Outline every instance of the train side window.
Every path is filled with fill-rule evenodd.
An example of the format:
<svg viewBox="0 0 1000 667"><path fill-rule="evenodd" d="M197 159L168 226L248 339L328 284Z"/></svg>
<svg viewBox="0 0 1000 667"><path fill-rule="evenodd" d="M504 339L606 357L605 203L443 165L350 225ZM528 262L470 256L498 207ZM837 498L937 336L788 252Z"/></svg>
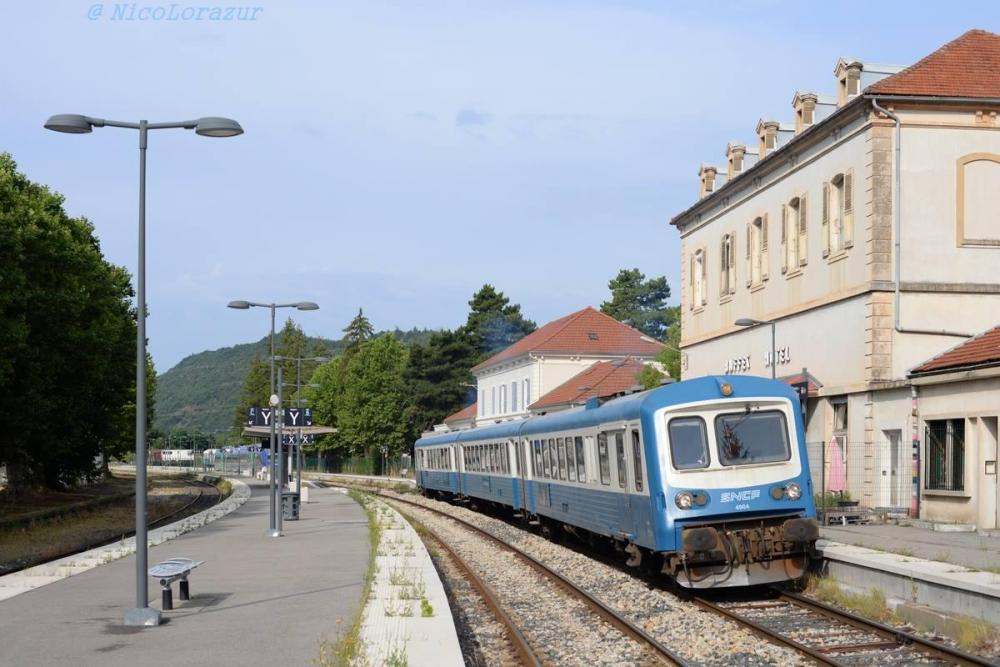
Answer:
<svg viewBox="0 0 1000 667"><path fill-rule="evenodd" d="M545 478L551 478L551 471L549 451L550 450L551 440L542 440L543 469Z"/></svg>
<svg viewBox="0 0 1000 667"><path fill-rule="evenodd" d="M554 438L547 439L548 444L549 460L550 458L549 464L551 473L550 477L553 479L558 479L558 462L556 442Z"/></svg>
<svg viewBox="0 0 1000 667"><path fill-rule="evenodd" d="M597 436L600 477L601 484L606 485L610 485L610 466L607 437L607 434L602 432Z"/></svg>
<svg viewBox="0 0 1000 667"><path fill-rule="evenodd" d="M643 476L642 455L640 441L640 436L638 430L633 429L631 432L632 438L632 450L634 474L634 485L637 492L642 492L643 488Z"/></svg>
<svg viewBox="0 0 1000 667"><path fill-rule="evenodd" d="M577 473L578 480L582 483L586 483L586 472L584 450L584 442L582 436L575 436L574 440L576 457Z"/></svg>
<svg viewBox="0 0 1000 667"><path fill-rule="evenodd" d="M490 473L496 473L499 471L498 452L498 447L497 443L491 443L490 448Z"/></svg>
<svg viewBox="0 0 1000 667"><path fill-rule="evenodd" d="M576 455L572 437L566 437L566 447L567 467L568 477L569 481L577 481Z"/></svg>
<svg viewBox="0 0 1000 667"><path fill-rule="evenodd" d="M617 460L618 482L620 488L625 488L626 484L627 468L625 460L625 453L624 432L615 432L616 456Z"/></svg>
<svg viewBox="0 0 1000 667"><path fill-rule="evenodd" d="M542 450L541 441L537 440L533 440L534 462L534 466L533 475L535 478L539 478L543 477Z"/></svg>
<svg viewBox="0 0 1000 667"><path fill-rule="evenodd" d="M562 481L567 479L566 453L564 438L557 438L557 445L559 465L559 477Z"/></svg>
<svg viewBox="0 0 1000 667"><path fill-rule="evenodd" d="M681 417L670 420L668 427L670 450L673 467L678 470L706 468L709 464L709 459L706 424L702 417Z"/></svg>
<svg viewBox="0 0 1000 667"><path fill-rule="evenodd" d="M504 474L509 474L509 457L508 455L509 443L505 441L506 442L500 443L501 461L501 469Z"/></svg>

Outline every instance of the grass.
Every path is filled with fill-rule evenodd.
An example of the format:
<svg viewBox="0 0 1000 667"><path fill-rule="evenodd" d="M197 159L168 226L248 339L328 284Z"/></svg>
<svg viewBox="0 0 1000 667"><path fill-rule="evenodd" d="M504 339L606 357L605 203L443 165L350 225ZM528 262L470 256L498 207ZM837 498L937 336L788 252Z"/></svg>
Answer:
<svg viewBox="0 0 1000 667"><path fill-rule="evenodd" d="M968 617L963 617L957 621L958 623L958 636L955 638L961 648L968 652L976 652L991 643L996 635L997 628L982 620Z"/></svg>
<svg viewBox="0 0 1000 667"><path fill-rule="evenodd" d="M421 598L420 604L421 610L421 617L431 617L434 615L434 611L433 607L426 598Z"/></svg>
<svg viewBox="0 0 1000 667"><path fill-rule="evenodd" d="M405 650L405 647L394 647L386 658L385 665L388 667L408 667L408 661Z"/></svg>
<svg viewBox="0 0 1000 667"><path fill-rule="evenodd" d="M845 608L867 618L883 622L893 620L894 615L887 606L885 595L881 590L873 587L867 593L859 594L851 593L843 590L838 582L832 577L810 577L807 584L807 592L826 602Z"/></svg>
<svg viewBox="0 0 1000 667"><path fill-rule="evenodd" d="M381 526L375 501L367 494L351 489L347 492L366 512L369 530L369 556L361 596L363 603L355 617L344 633L335 642L325 640L320 644L319 655L313 660L313 664L322 667L345 667L358 662L361 645L360 634L363 616L364 604L370 597L376 571L376 561L381 534ZM403 658L405 666L405 652Z"/></svg>

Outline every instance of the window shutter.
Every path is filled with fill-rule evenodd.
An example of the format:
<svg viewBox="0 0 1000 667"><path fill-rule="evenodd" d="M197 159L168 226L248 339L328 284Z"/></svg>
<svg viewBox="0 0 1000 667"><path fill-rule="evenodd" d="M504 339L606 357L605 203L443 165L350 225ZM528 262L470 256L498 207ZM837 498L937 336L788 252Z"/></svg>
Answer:
<svg viewBox="0 0 1000 667"><path fill-rule="evenodd" d="M761 219L760 265L761 281L768 280L769 274L768 230L768 216L765 212Z"/></svg>
<svg viewBox="0 0 1000 667"><path fill-rule="evenodd" d="M799 197L799 210L798 250L799 266L805 266L807 263L807 248L808 250L807 235L808 230L807 221L807 196L804 194Z"/></svg>
<svg viewBox="0 0 1000 667"><path fill-rule="evenodd" d="M787 244L788 207L787 205L782 205L781 212L781 241L780 245L781 265L781 273L785 274L788 269Z"/></svg>
<svg viewBox="0 0 1000 667"><path fill-rule="evenodd" d="M823 244L823 250L822 255L824 258L829 256L830 252L829 222L830 194L830 184L824 181L823 186L822 219L822 224L821 233Z"/></svg>
<svg viewBox="0 0 1000 667"><path fill-rule="evenodd" d="M729 266L728 281L730 294L735 293L736 276L735 271L735 242L736 237L735 233L730 233L729 238L728 252L727 254Z"/></svg>
<svg viewBox="0 0 1000 667"><path fill-rule="evenodd" d="M701 276L701 305L707 305L707 268L708 264L707 245L702 251Z"/></svg>
<svg viewBox="0 0 1000 667"><path fill-rule="evenodd" d="M693 252L690 256L689 285L689 308L694 309L696 301L695 294L695 255Z"/></svg>
<svg viewBox="0 0 1000 667"><path fill-rule="evenodd" d="M751 257L752 249L751 251L752 237L752 223L747 223L746 228L746 286L750 287L752 283L752 268Z"/></svg>
<svg viewBox="0 0 1000 667"><path fill-rule="evenodd" d="M844 195L843 234L843 244L845 248L851 248L853 244L853 170L849 170L844 175L843 187Z"/></svg>
<svg viewBox="0 0 1000 667"><path fill-rule="evenodd" d="M728 237L727 235L723 235L720 245L720 297L728 294L729 290L727 278L727 274L728 264L726 248Z"/></svg>

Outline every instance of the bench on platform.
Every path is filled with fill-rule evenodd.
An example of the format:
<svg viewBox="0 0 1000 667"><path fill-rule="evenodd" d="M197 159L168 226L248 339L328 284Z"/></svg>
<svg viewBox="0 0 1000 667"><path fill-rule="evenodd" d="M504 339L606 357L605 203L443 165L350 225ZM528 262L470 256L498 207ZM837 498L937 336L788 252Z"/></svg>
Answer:
<svg viewBox="0 0 1000 667"><path fill-rule="evenodd" d="M189 600L190 596L188 577L192 571L205 562L186 558L174 558L159 563L148 570L149 576L158 579L162 589L162 610L173 610L172 582L179 580L179 599L183 601Z"/></svg>

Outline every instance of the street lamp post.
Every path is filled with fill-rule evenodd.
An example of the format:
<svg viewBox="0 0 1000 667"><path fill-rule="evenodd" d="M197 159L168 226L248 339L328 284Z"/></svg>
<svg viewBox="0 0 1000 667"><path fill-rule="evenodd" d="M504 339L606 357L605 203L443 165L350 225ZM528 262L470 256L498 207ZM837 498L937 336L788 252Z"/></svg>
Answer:
<svg viewBox="0 0 1000 667"><path fill-rule="evenodd" d="M139 131L139 207L138 230L138 263L136 275L137 331L136 360L136 461L136 518L136 606L126 611L124 623L133 626L154 626L160 623L160 612L148 606L146 501L147 497L146 482L147 451L146 446L146 354L145 320L146 316L145 291L145 210L146 188L146 155L148 131L159 129L194 129L198 135L212 137L230 137L242 134L243 130L239 123L227 118L209 117L177 122L153 123L141 119L138 123L116 121L75 114L58 114L50 117L44 125L45 129L72 134L91 133L94 127L117 127Z"/></svg>
<svg viewBox="0 0 1000 667"><path fill-rule="evenodd" d="M769 320L763 321L750 318L740 318L735 321L735 325L743 327L750 327L760 325L770 325L771 337L771 350L772 354L770 359L772 375L772 379L776 378L776 366L777 362L776 355L775 328L776 320Z"/></svg>
<svg viewBox="0 0 1000 667"><path fill-rule="evenodd" d="M318 310L319 306L313 302L273 303L264 303L241 300L235 300L228 304L229 308L246 310L255 307L269 308L271 317L270 344L270 396L276 400L277 396L275 392L275 313L278 308L294 308L301 311ZM269 449L270 457L269 466L270 490L269 513L269 535L280 538L281 534L276 515L276 484L275 477L276 469L275 465L276 449L275 419L281 419L280 410L272 410ZM272 407L277 407L272 399Z"/></svg>

